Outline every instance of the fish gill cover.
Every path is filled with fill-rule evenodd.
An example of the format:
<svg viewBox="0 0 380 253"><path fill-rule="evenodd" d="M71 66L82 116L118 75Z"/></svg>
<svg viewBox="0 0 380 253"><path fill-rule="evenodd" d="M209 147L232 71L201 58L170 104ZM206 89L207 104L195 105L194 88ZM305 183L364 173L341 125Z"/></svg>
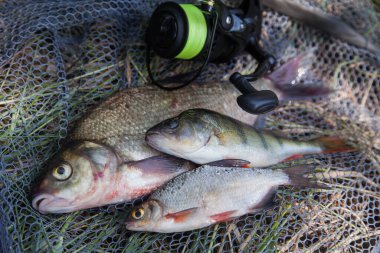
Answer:
<svg viewBox="0 0 380 253"><path fill-rule="evenodd" d="M113 205L60 215L42 215L32 209L30 202L31 189L47 160L60 149L59 144L66 136L74 120L80 117L93 106L118 90L147 84L148 79L145 63L144 32L150 15L159 2L130 0L94 1L0 1L0 240L3 252L229 252L245 251L250 252L324 252L328 249L335 252L375 252L380 246L380 157L380 83L379 58L369 52L333 38L269 9L264 12L262 44L282 62L303 52L312 52L317 59L302 80L305 84L317 81L337 91L328 98L299 102L288 102L266 117L266 128L281 130L295 139L306 140L325 135L342 136L361 151L359 152L308 156L303 162L317 162L320 172L317 176L331 186L333 190L296 191L283 188L276 197L278 207L255 215L247 215L235 220L192 232L168 234L128 232L122 223L132 203ZM380 43L380 28L379 15L370 1L338 0L300 1L295 2L339 16L374 43ZM236 70L247 73L253 70L256 63L249 56L243 55L222 66L210 64L198 81L203 82L226 79ZM152 68L158 76L169 72L183 72L191 68L193 64L176 65L168 71L160 61L155 61Z"/></svg>

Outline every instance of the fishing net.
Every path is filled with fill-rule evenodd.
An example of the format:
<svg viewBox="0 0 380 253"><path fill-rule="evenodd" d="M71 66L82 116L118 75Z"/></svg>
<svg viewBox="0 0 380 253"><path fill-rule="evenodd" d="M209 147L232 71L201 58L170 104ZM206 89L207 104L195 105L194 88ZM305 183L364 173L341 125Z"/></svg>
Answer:
<svg viewBox="0 0 380 253"><path fill-rule="evenodd" d="M276 197L277 207L255 215L247 215L235 220L191 232L168 234L127 232L122 222L133 203L113 205L60 215L42 215L31 208L30 191L45 163L59 148L74 120L80 117L93 106L118 90L146 84L148 80L144 57L144 31L150 15L159 2L130 0L94 1L42 1L17 0L0 2L0 245L3 252L222 252L380 252L380 167L379 163L380 87L379 59L369 52L350 45L296 22L290 18L268 9L264 12L263 45L282 62L303 52L312 52L315 56L314 63L303 79L304 83L320 82L336 91L328 97L306 101L288 102L266 117L266 128L280 130L296 139L307 140L323 135L342 136L361 152L309 156L303 161L317 163L319 172L316 176L331 186L331 190L300 190L281 188ZM380 42L379 15L370 1L333 0L329 1L299 1L301 3L341 17L375 44ZM225 79L236 70L247 73L254 69L256 63L250 56L242 55L223 65L210 64L198 81L202 82ZM153 68L159 75L165 69L159 62L153 62Z"/></svg>

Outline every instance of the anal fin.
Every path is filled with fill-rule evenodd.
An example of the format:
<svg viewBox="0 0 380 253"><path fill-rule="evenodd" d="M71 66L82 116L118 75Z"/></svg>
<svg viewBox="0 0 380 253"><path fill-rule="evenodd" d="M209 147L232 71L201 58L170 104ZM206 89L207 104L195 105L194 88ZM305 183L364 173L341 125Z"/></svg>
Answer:
<svg viewBox="0 0 380 253"><path fill-rule="evenodd" d="M302 158L305 157L301 154L297 154L293 155L289 157L282 161L285 162L286 162Z"/></svg>
<svg viewBox="0 0 380 253"><path fill-rule="evenodd" d="M210 218L216 222L221 222L229 220L233 218L232 215L233 214L237 211L235 210L231 210L233 211L228 211L216 214L210 216Z"/></svg>

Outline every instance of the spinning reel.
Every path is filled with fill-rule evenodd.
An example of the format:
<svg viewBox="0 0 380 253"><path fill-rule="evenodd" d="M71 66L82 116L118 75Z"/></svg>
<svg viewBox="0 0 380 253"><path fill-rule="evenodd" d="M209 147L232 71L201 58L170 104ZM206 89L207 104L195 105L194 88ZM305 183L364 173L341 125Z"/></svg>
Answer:
<svg viewBox="0 0 380 253"><path fill-rule="evenodd" d="M201 73L208 62L219 63L227 62L241 52L245 50L258 60L258 67L251 75L243 75L237 72L233 74L229 79L242 94L237 98L237 102L242 109L253 114L260 114L268 112L278 106L279 102L275 93L269 90L257 91L250 83L258 79L273 69L276 63L275 58L263 50L259 44L261 32L262 14L262 8L260 0L244 0L238 8L229 8L218 1L203 1L200 5L186 4L179 4L172 2L166 2L158 6L152 15L146 34L147 48L147 54L146 58L148 73L153 83L164 90L173 90L181 88L195 80ZM170 78L180 84L174 88L163 85L163 81L157 81L151 71L150 65L152 49L161 58L184 60L195 60L203 62L200 68L195 72ZM189 74L193 75L189 78Z"/></svg>

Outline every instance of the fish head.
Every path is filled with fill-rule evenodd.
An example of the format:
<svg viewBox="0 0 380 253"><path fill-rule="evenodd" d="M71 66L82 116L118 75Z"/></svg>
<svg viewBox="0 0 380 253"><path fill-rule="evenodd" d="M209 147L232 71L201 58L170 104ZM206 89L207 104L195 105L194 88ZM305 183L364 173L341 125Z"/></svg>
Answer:
<svg viewBox="0 0 380 253"><path fill-rule="evenodd" d="M185 111L176 117L168 119L156 125L148 130L146 134L146 141L149 145L158 150L175 156L186 158L184 155L198 151L208 143L213 133L213 126L195 109Z"/></svg>
<svg viewBox="0 0 380 253"><path fill-rule="evenodd" d="M34 191L32 202L32 206L41 213L64 213L91 207L93 207L102 195L102 188L111 183L111 177L118 164L118 156L108 147L91 142L86 141L66 149L61 153L48 165L47 169L44 173L42 179Z"/></svg>
<svg viewBox="0 0 380 253"><path fill-rule="evenodd" d="M164 209L162 204L158 201L151 199L132 209L127 218L125 223L128 230L137 231L154 231L159 222L163 217L163 211Z"/></svg>

